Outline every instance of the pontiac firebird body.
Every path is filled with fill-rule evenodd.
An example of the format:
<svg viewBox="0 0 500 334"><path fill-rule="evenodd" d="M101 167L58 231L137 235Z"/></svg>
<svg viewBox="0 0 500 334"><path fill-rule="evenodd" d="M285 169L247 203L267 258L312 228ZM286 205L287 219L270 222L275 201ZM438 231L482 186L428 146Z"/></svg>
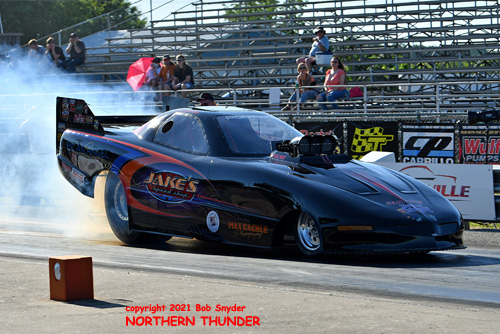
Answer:
<svg viewBox="0 0 500 334"><path fill-rule="evenodd" d="M117 237L128 244L151 235L195 237L199 239L263 247L277 247L282 245L286 236L293 236L300 250L306 255L333 253L421 252L464 248L462 241L463 226L459 212L447 199L426 185L402 174L382 167L352 160L346 155L329 152L303 153L300 147L306 141L297 130L274 117L265 113L236 108L214 107L173 110L158 116L134 131L124 131L112 128L104 130L83 100L57 98L58 159L61 172L68 181L85 195L93 197L95 177L107 171L105 198L108 220Z"/></svg>

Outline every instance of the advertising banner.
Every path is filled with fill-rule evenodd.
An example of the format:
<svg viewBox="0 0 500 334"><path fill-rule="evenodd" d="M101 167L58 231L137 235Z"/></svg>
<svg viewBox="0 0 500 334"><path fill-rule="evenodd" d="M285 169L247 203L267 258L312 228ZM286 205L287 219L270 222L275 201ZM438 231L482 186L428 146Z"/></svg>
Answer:
<svg viewBox="0 0 500 334"><path fill-rule="evenodd" d="M408 163L438 163L453 164L455 155L455 140L454 125L445 124L427 125L403 124L401 129L402 131L402 155L401 162Z"/></svg>
<svg viewBox="0 0 500 334"><path fill-rule="evenodd" d="M367 122L347 122L348 139L347 144L347 151L346 153L354 159L361 159L363 156L372 151L380 151L395 152L396 160L399 161L398 138L398 122L379 122L375 123Z"/></svg>
<svg viewBox="0 0 500 334"><path fill-rule="evenodd" d="M433 164L383 163L376 162L376 163L408 175L424 183L433 188L444 196L454 204L466 220L479 220L492 221L496 220L493 181L493 166L485 165Z"/></svg>
<svg viewBox="0 0 500 334"><path fill-rule="evenodd" d="M474 126L466 125L461 125L459 129L459 162L465 164L499 164L500 160L500 125L478 125Z"/></svg>

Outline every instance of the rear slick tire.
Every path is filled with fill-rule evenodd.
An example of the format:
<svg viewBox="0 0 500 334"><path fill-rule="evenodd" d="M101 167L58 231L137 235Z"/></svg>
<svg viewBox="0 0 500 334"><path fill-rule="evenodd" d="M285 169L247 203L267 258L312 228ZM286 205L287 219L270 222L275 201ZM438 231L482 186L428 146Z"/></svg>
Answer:
<svg viewBox="0 0 500 334"><path fill-rule="evenodd" d="M139 238L140 233L130 231L129 214L127 198L124 187L118 176L111 172L109 172L106 180L105 191L105 208L108 222L112 231L118 239L125 243L130 244L134 243Z"/></svg>
<svg viewBox="0 0 500 334"><path fill-rule="evenodd" d="M303 254L308 257L313 257L319 255L322 251L322 241L319 227L313 218L306 213L302 212L297 221L294 229L295 233L295 237L296 243L298 247Z"/></svg>

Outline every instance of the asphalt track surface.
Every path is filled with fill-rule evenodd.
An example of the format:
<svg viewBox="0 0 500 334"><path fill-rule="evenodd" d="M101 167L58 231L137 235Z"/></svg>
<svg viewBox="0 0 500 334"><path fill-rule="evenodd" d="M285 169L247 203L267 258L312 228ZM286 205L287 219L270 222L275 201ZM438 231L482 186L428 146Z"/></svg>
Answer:
<svg viewBox="0 0 500 334"><path fill-rule="evenodd" d="M39 333L68 332L92 333L153 332L168 332L203 333L207 332L284 333L322 332L329 333L498 333L500 319L500 233L493 231L482 232L466 231L465 241L469 243L469 249L450 252L437 252L422 256L383 256L359 257L331 256L315 260L304 259L293 245L276 251L210 243L190 239L174 238L164 244L152 247L147 245L127 246L115 240L100 215L82 223L85 227L68 232L68 222L30 218L24 214L5 215L0 218L0 263L1 267L0 332L13 333L35 332ZM71 302L58 302L49 299L48 257L77 254L93 257L95 299ZM257 319L259 326L210 326L209 321L217 316ZM151 305L166 305L165 311L154 313L147 311L136 314L127 311L127 307ZM171 317L194 319L195 325L183 326L159 322ZM216 312L217 305L233 306L245 307L242 311ZM189 306L189 311L168 310L171 304ZM211 306L211 311L196 311L196 307ZM152 325L137 325L148 318Z"/></svg>

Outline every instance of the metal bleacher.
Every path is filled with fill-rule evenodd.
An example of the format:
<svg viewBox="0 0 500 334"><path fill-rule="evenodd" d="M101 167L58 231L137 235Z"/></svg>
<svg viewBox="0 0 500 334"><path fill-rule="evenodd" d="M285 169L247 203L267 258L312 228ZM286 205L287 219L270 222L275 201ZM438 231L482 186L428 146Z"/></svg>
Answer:
<svg viewBox="0 0 500 334"><path fill-rule="evenodd" d="M404 95L409 92L424 95L436 88L430 83L441 82L442 93L451 95L470 90L464 81L474 81L479 84L474 88L479 92L487 94L499 94L500 54L500 6L497 1L439 0L326 0L308 1L306 7L298 10L293 0L280 4L263 6L259 13L248 13L247 0L218 1L198 0L186 9L175 12L165 20L152 22L150 27L143 29L130 29L126 35L107 39L107 45L88 49L87 64L79 69L84 73L101 75L123 81L129 65L141 56L184 55L194 71L196 87L225 90L232 88L251 89L258 87L274 87L293 86L296 75L296 58L308 54L315 26L323 26L327 32L333 51L347 66L348 84L353 85L368 85L367 94L380 94L380 90L386 89L388 93ZM226 9L240 6L238 15L226 15ZM397 83L415 83L419 85L401 90ZM324 80L319 67L318 82ZM488 102L497 103L497 98L491 98ZM393 84L384 89L381 84Z"/></svg>

